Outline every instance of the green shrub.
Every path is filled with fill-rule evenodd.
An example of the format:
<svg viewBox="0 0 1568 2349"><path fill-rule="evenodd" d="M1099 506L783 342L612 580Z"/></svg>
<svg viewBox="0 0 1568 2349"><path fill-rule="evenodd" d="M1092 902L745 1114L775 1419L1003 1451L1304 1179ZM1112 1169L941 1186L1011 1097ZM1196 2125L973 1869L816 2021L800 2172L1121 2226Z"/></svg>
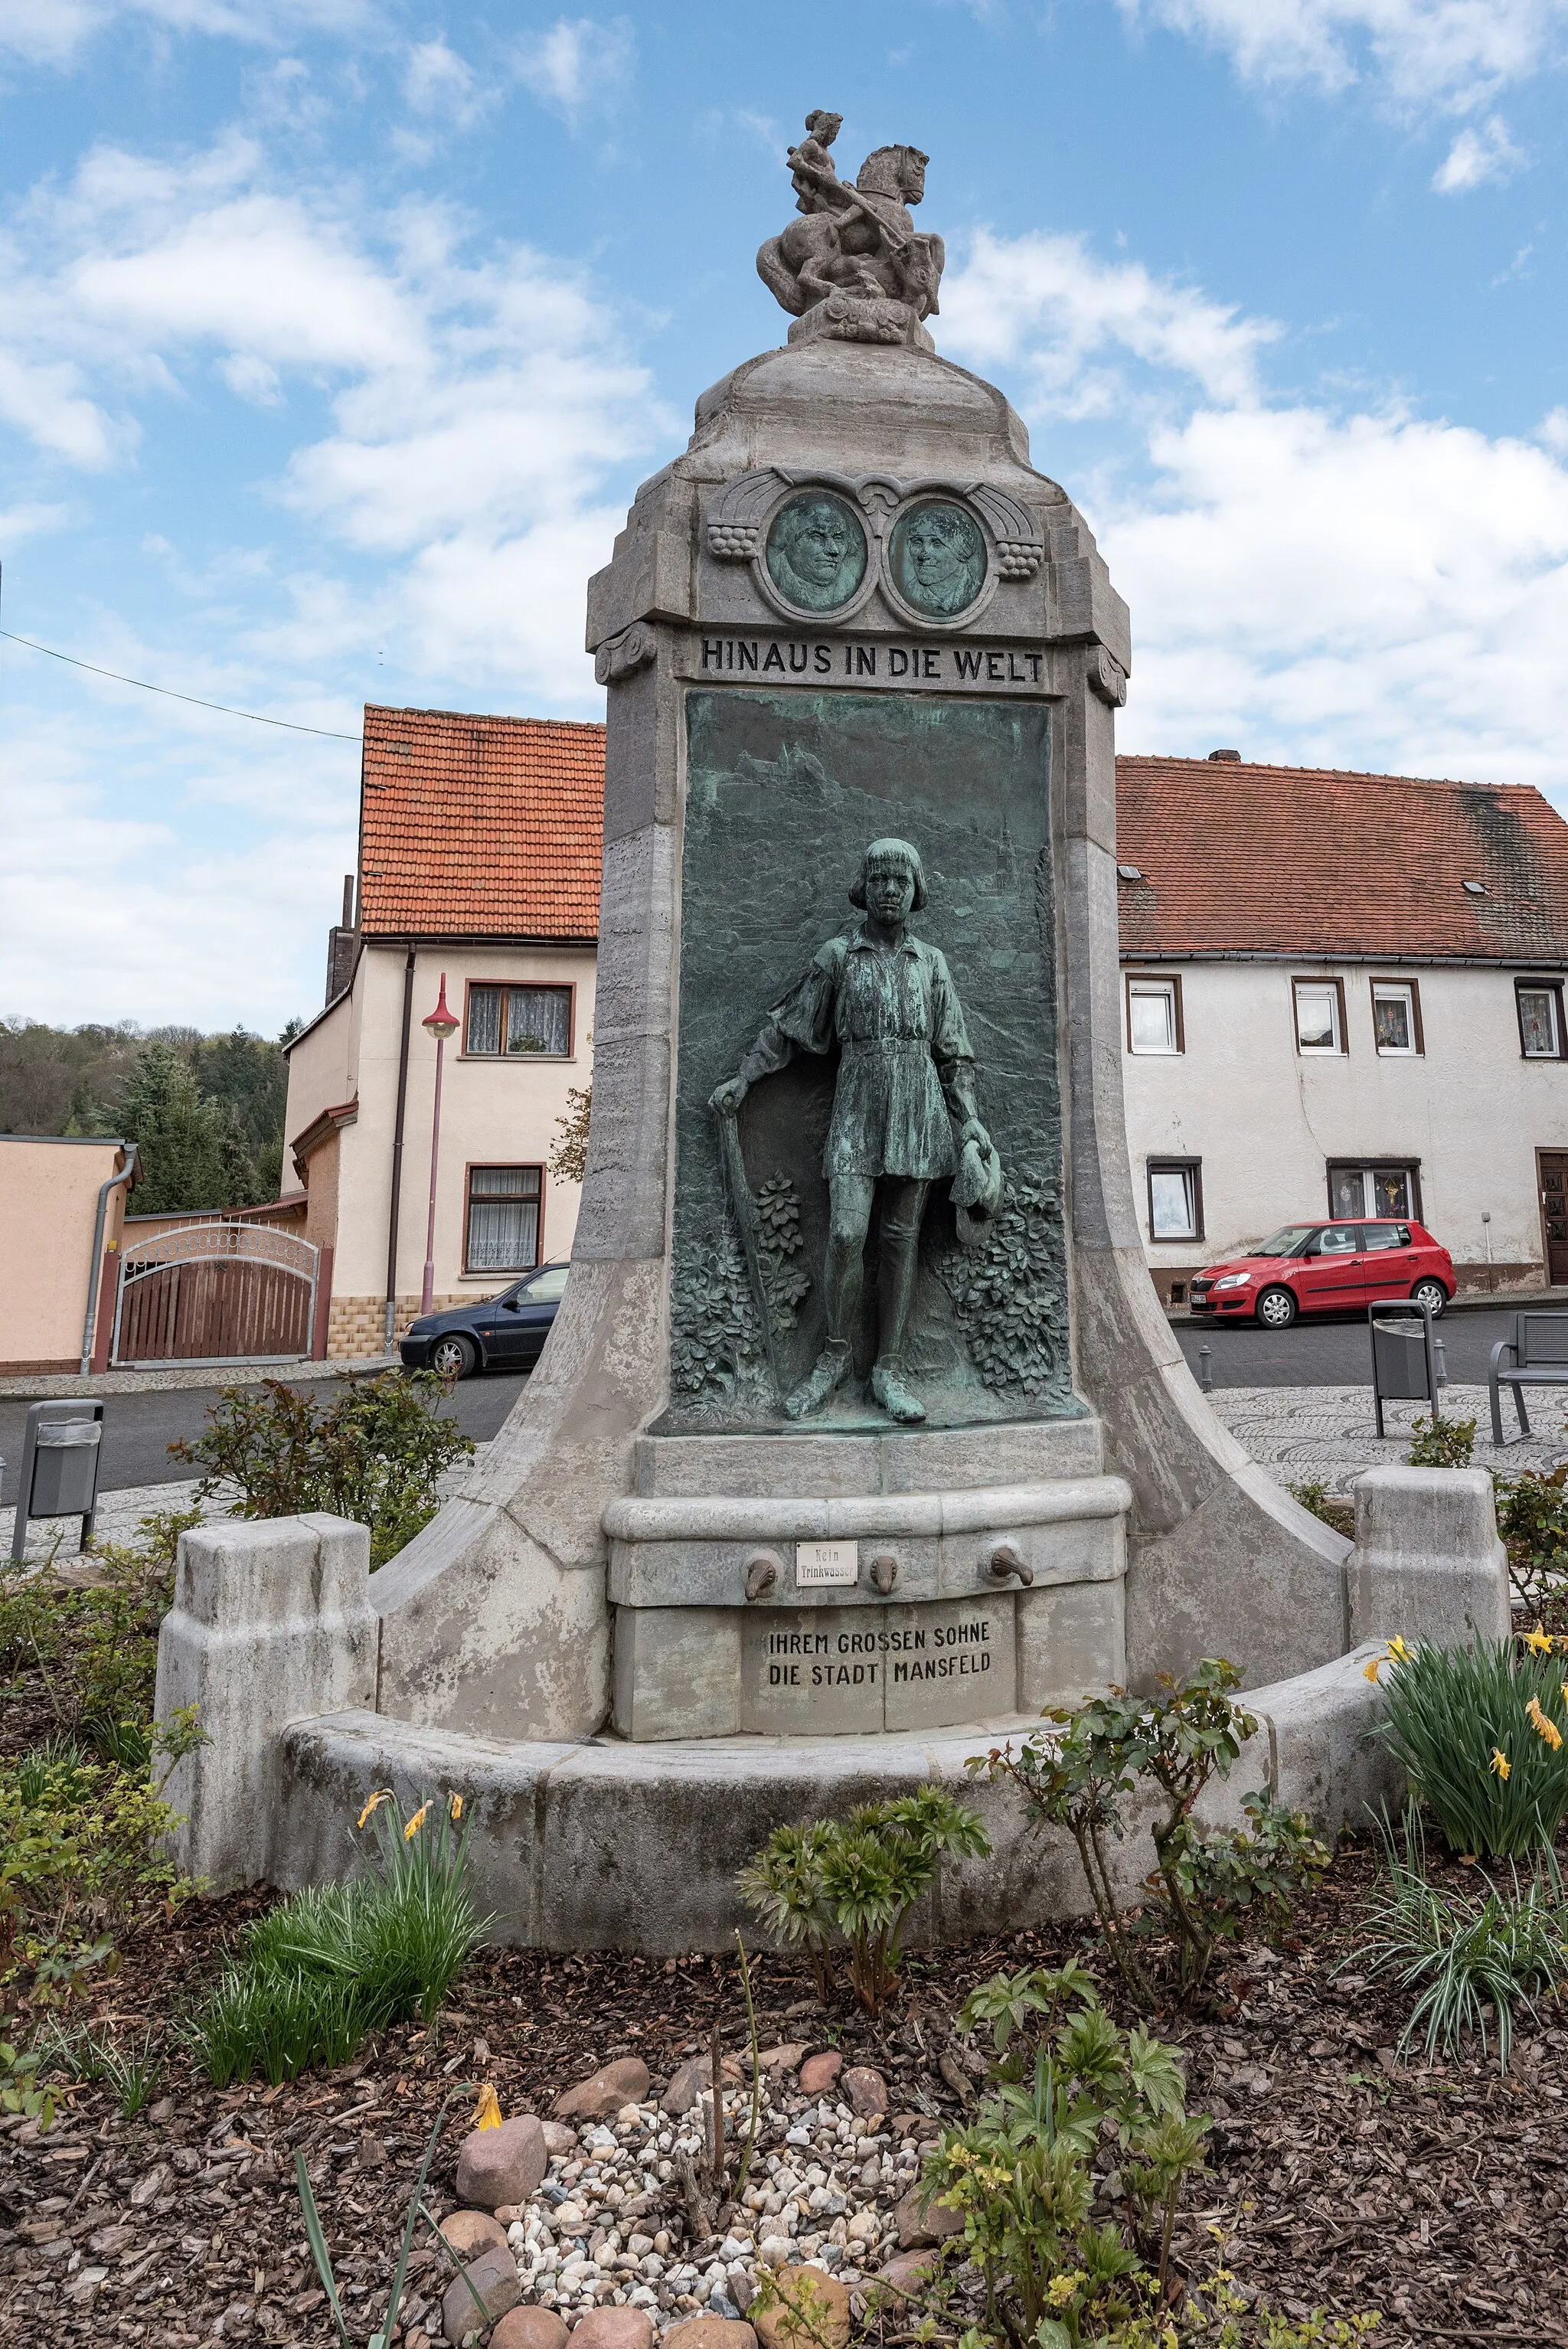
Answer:
<svg viewBox="0 0 1568 2349"><path fill-rule="evenodd" d="M1411 1791L1427 1802L1454 1853L1509 1857L1553 1844L1568 1806L1568 1705L1564 1697L1563 1661L1553 1658L1552 1640L1537 1632L1522 1652L1511 1640L1480 1640L1471 1649L1395 1643L1387 1657L1367 1667L1386 1686L1388 1711L1378 1730L1403 1767Z"/></svg>
<svg viewBox="0 0 1568 2349"><path fill-rule="evenodd" d="M1499 1531L1508 1549L1510 1573L1518 1595L1528 1604L1545 1605L1557 1595L1568 1571L1568 1462L1549 1473L1528 1471L1512 1479L1493 1473Z"/></svg>
<svg viewBox="0 0 1568 2349"><path fill-rule="evenodd" d="M849 1945L851 1986L866 2012L880 2014L894 1990L902 1932L913 1904L929 1887L942 1854L981 1856L991 1849L978 1814L961 1806L944 1789L931 1785L910 1795L859 1806L842 1822L827 1820L777 1830L738 1879L746 1904L785 1942L805 1948L824 1996L831 1984L831 1942L836 1931Z"/></svg>
<svg viewBox="0 0 1568 2349"><path fill-rule="evenodd" d="M1073 1711L1057 1708L1016 1752L1010 1744L971 1761L970 1769L1011 1781L1030 1806L1037 1826L1065 1826L1072 1834L1106 1942L1130 1996L1149 2009L1157 1996L1112 1884L1107 1839L1126 1837L1125 1805L1141 1779L1152 1783L1161 1803L1150 1827L1158 1865L1142 1888L1147 1923L1169 1933L1176 1946L1180 1990L1187 1994L1201 1985L1219 1941L1239 1936L1249 1918L1273 1928L1283 1922L1305 1884L1329 1863L1305 1815L1284 1811L1264 1791L1245 1799L1250 1828L1203 1833L1191 1822L1194 1805L1213 1775L1226 1776L1258 1723L1233 1700L1241 1674L1231 1663L1209 1659L1184 1683L1162 1675L1156 1694L1146 1698L1116 1690Z"/></svg>
<svg viewBox="0 0 1568 2349"><path fill-rule="evenodd" d="M137 1736L146 1739L153 1706L159 1627L172 1600L176 1552L181 1534L201 1522L200 1511L157 1513L143 1519L134 1542L95 1544L88 1562L94 1578L91 1582L64 1581L45 1568L0 1567L0 1671L7 1675L4 1693L15 1697L32 1681L61 1730L83 1730L107 1759L132 1767Z"/></svg>
<svg viewBox="0 0 1568 2349"><path fill-rule="evenodd" d="M1500 2070L1507 2071L1516 2013L1536 2016L1535 1997L1558 1992L1568 1981L1568 1907L1555 1855L1549 1851L1522 1889L1516 1870L1507 1891L1484 1879L1485 1892L1473 1894L1437 1888L1428 1880L1419 1812L1411 1803L1404 1815L1401 1848L1385 1815L1381 1822L1384 1863L1365 1918L1365 1939L1352 1954L1369 1977L1391 1975L1401 1991L1418 1992L1397 2050L1402 2058L1418 2035L1428 2055L1452 2056L1472 2033L1487 2050L1489 2012L1495 2017Z"/></svg>
<svg viewBox="0 0 1568 2349"><path fill-rule="evenodd" d="M88 1758L80 1744L64 1741L0 1764L0 1982L28 1970L45 1986L68 1982L84 1961L96 1964L110 1945L91 1937L106 1924L113 1930L143 1920L192 1890L160 1849L175 1819L143 1770L125 1770Z"/></svg>
<svg viewBox="0 0 1568 2349"><path fill-rule="evenodd" d="M1478 1423L1475 1420L1441 1419L1418 1416L1412 1423L1412 1442L1407 1464L1431 1467L1465 1467L1471 1464Z"/></svg>
<svg viewBox="0 0 1568 2349"><path fill-rule="evenodd" d="M452 1981L484 1933L468 1882L468 1828L457 1829L459 1798L441 1808L438 1825L426 1828L429 1800L406 1823L377 1795L362 1813L361 1825L374 1815L377 1851L366 1875L293 1895L243 1931L237 1953L191 2024L200 2066L219 2089L263 2074L273 2085L315 2064L346 2063L366 2034L417 2016L431 2023Z"/></svg>
<svg viewBox="0 0 1568 2349"><path fill-rule="evenodd" d="M1138 2026L1125 2033L1104 2013L1089 1975L1073 1962L1063 1969L997 1976L967 1999L958 2025L965 2033L989 2024L998 2060L973 2125L947 2132L923 2170L923 2194L962 2216L965 2248L984 2278L992 2328L1015 2342L1067 2349L1121 2336L1145 2299L1138 2282L1150 2261L1159 2288L1167 2281L1171 2230L1182 2180L1202 2167L1208 2123L1185 2115L1183 2075L1175 2051ZM1129 2216L1121 2226L1092 2224L1092 2205L1114 2169Z"/></svg>
<svg viewBox="0 0 1568 2349"><path fill-rule="evenodd" d="M256 1519L322 1511L369 1526L373 1570L397 1553L435 1516L439 1478L458 1459L472 1455L476 1444L443 1413L449 1389L434 1371L394 1372L347 1382L337 1399L324 1406L311 1394L274 1381L224 1390L208 1413L209 1426L195 1441L171 1444L170 1454L204 1470L200 1494L204 1497L230 1485L238 1487L237 1515Z"/></svg>

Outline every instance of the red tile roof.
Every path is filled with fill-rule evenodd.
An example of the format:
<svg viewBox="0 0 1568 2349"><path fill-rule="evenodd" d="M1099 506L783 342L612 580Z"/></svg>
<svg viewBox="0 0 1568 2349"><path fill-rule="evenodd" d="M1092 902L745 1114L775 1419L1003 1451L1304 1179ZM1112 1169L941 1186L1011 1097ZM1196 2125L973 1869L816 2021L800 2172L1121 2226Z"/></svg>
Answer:
<svg viewBox="0 0 1568 2349"><path fill-rule="evenodd" d="M598 927L604 760L603 725L367 706L365 710L361 833L361 924L366 936L463 936L593 941Z"/></svg>
<svg viewBox="0 0 1568 2349"><path fill-rule="evenodd" d="M1124 958L1239 954L1562 962L1568 959L1568 826L1536 789L1189 759L1136 756L1118 758L1118 858L1143 877L1118 883L1120 944ZM1482 883L1486 895L1466 893L1464 881Z"/></svg>

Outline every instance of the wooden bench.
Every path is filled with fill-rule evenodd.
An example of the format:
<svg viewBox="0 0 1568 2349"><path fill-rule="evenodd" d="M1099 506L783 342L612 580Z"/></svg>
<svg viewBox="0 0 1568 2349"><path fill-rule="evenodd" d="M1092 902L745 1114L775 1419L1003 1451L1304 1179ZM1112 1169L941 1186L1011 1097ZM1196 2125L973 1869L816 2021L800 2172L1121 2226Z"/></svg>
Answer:
<svg viewBox="0 0 1568 2349"><path fill-rule="evenodd" d="M1514 1316L1513 1338L1498 1342L1491 1350L1489 1381L1493 1443L1500 1447L1506 1444L1501 1423L1500 1388L1507 1384L1512 1391L1520 1431L1515 1442L1529 1437L1532 1433L1525 1408L1523 1390L1526 1385L1568 1387L1568 1311L1522 1311Z"/></svg>

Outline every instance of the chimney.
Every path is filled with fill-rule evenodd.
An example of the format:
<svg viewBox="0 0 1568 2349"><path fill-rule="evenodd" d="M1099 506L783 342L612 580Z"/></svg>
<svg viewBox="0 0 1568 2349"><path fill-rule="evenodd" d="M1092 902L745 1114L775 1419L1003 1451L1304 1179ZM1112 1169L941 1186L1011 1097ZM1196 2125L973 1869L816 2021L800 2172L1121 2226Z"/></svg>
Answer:
<svg viewBox="0 0 1568 2349"><path fill-rule="evenodd" d="M341 924L329 931L325 1002L328 1007L345 992L352 980L357 955L358 936L356 916L356 876L351 874L345 876Z"/></svg>
<svg viewBox="0 0 1568 2349"><path fill-rule="evenodd" d="M1209 761L1213 761L1241 762L1241 753L1239 750L1232 748L1222 748L1212 750L1208 755Z"/></svg>

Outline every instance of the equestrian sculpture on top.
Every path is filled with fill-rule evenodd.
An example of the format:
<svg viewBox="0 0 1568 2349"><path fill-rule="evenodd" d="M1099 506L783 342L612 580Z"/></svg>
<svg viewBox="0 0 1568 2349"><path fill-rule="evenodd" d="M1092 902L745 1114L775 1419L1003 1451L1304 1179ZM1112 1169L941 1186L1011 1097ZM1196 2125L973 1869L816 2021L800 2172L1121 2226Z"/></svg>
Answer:
<svg viewBox="0 0 1568 2349"><path fill-rule="evenodd" d="M788 151L799 218L758 249L758 271L781 305L800 322L790 329L790 342L822 336L934 347L920 321L935 313L945 250L941 236L916 232L908 208L923 199L927 157L915 147L881 147L866 158L852 187L840 181L830 150L841 125L841 116L818 110L807 117L807 138Z"/></svg>

